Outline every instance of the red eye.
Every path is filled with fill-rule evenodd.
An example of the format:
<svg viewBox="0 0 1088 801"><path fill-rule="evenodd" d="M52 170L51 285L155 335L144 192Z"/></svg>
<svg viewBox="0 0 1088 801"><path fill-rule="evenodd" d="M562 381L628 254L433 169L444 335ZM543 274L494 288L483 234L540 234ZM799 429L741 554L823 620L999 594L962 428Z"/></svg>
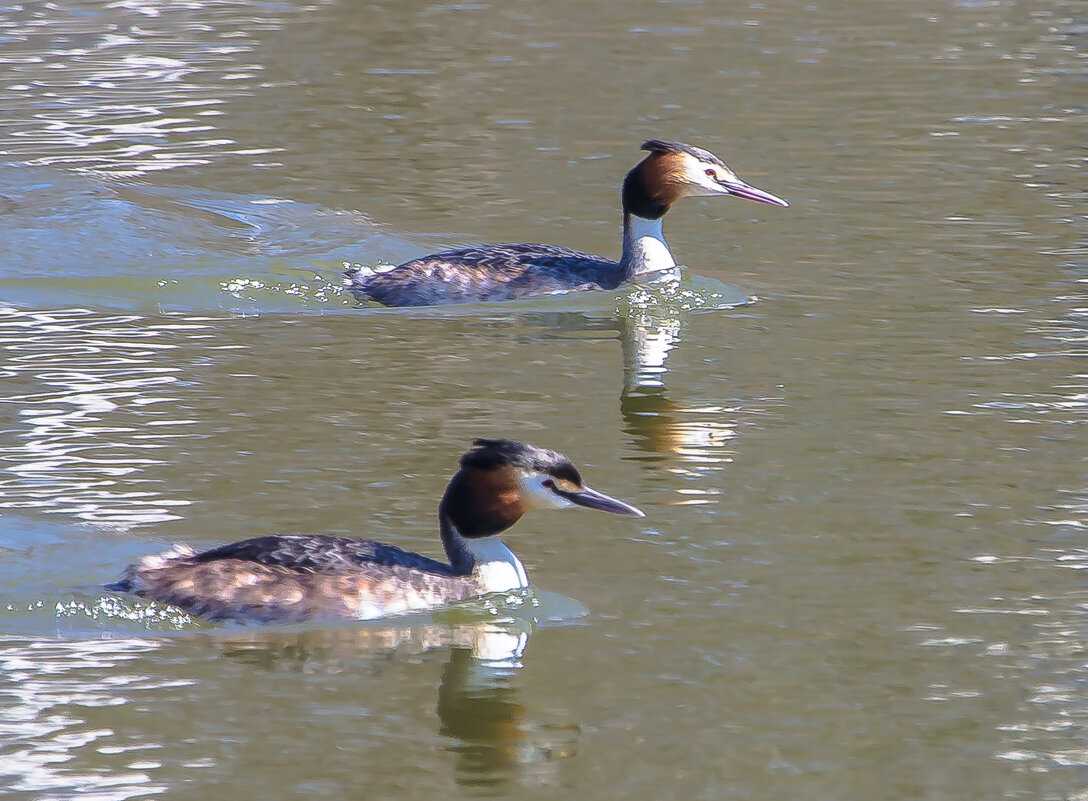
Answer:
<svg viewBox="0 0 1088 801"><path fill-rule="evenodd" d="M713 179L717 180L717 176L715 170L709 168L705 170L705 174Z"/></svg>
<svg viewBox="0 0 1088 801"><path fill-rule="evenodd" d="M543 487L554 490L555 486L553 480L549 479L545 479L542 483Z"/></svg>

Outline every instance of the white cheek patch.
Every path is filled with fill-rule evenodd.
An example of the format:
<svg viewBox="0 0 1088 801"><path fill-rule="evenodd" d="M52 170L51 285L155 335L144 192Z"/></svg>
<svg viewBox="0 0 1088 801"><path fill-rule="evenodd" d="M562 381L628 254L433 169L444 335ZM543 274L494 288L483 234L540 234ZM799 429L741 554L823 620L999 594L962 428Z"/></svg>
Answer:
<svg viewBox="0 0 1088 801"><path fill-rule="evenodd" d="M739 183L737 176L728 168L718 165L709 165L692 159L687 165L687 180L697 188L703 190L694 194L707 195L715 195L728 194L719 181L724 181L728 183ZM714 170L716 178L705 174L708 169Z"/></svg>
<svg viewBox="0 0 1088 801"><path fill-rule="evenodd" d="M535 509L563 509L573 507L573 503L559 495L544 485L544 482L552 480L545 475L525 473L520 477L519 481L524 499Z"/></svg>
<svg viewBox="0 0 1088 801"><path fill-rule="evenodd" d="M700 171L694 176L696 184L708 194L718 194L722 192L722 188L713 177L706 175L704 171Z"/></svg>

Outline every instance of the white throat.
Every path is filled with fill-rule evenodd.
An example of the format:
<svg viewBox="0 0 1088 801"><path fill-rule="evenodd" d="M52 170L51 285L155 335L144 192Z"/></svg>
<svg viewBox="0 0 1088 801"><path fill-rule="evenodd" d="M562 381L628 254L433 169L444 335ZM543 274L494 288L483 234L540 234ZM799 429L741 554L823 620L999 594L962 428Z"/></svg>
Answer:
<svg viewBox="0 0 1088 801"><path fill-rule="evenodd" d="M663 236L662 218L655 220L644 219L634 214L628 214L625 220L622 263L627 270L629 277L674 269L677 265Z"/></svg>
<svg viewBox="0 0 1088 801"><path fill-rule="evenodd" d="M478 585L480 594L509 591L528 587L529 583L525 569L513 552L496 536L478 538L464 538L464 545L474 560L472 575Z"/></svg>

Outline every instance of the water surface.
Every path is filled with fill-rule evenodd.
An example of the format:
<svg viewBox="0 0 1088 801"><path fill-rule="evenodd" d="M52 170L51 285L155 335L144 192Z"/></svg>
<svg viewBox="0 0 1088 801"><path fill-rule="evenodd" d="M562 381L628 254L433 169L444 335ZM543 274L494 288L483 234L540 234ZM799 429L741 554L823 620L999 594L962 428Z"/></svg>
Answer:
<svg viewBox="0 0 1088 801"><path fill-rule="evenodd" d="M0 376L0 781L12 798L274 797L781 798L1078 798L1088 792L1085 551L1086 271L1083 164L1086 71L1083 9L1075 3L870 2L845 4L557 3L458 4L74 3L0 9ZM474 436L513 436L567 452L592 485L643 507L645 521L575 512L527 517L509 537L538 587L530 596L404 621L278 629L220 628L100 591L131 560L182 539L200 547L275 531L365 535L436 555L435 506L460 454ZM677 288L454 310L385 311L362 307L341 290L345 263L397 262L450 243L545 240L615 257L618 250L618 183L649 136L691 141L721 154L742 177L791 201L790 210L728 200L684 201L665 223L686 280Z"/></svg>

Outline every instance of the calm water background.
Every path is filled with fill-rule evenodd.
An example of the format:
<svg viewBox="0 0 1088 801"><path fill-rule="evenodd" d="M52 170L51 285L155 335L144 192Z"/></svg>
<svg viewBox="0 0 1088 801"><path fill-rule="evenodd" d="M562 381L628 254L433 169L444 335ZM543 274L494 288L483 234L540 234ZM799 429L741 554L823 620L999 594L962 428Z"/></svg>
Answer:
<svg viewBox="0 0 1088 801"><path fill-rule="evenodd" d="M1084 209L1088 31L1081 2L581 3L33 3L0 8L0 778L8 798L225 798L1088 799L1088 437L1088 258ZM202 546L279 530L366 535L435 554L435 503L469 439L510 435L568 452L594 485L643 506L645 521L576 513L526 518L510 538L541 590L530 597L392 625L221 630L96 590L130 560L181 539ZM450 242L549 241L615 256L618 250L618 183L649 136L687 140L718 152L746 179L793 202L788 211L732 200L683 202L666 221L673 250L694 276L681 292L410 313L359 308L338 286L343 262L398 261Z"/></svg>

